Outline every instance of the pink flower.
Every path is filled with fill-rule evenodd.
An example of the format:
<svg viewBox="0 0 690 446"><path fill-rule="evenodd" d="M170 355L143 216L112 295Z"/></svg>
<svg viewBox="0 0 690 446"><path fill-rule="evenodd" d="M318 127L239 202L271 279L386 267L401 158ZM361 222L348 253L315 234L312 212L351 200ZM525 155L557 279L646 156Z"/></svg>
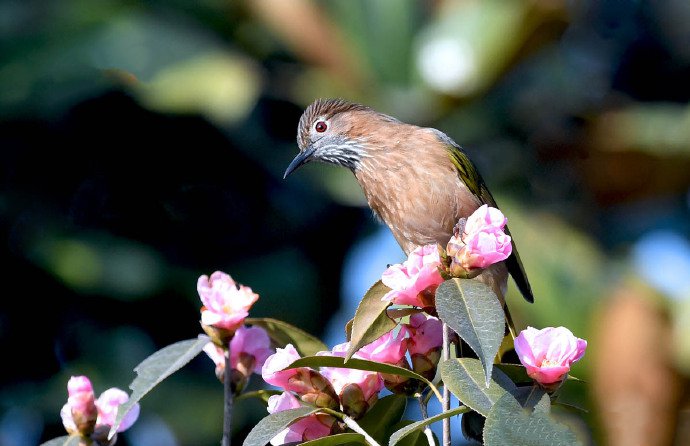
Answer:
<svg viewBox="0 0 690 446"><path fill-rule="evenodd" d="M273 446L277 446L288 443L292 443L312 440L326 436L331 433L331 428L335 420L332 416L319 414L308 416L297 421L292 424L273 438L270 442ZM274 413L296 408L301 407L301 403L289 392L284 392L280 395L274 395L269 398L268 403L268 413Z"/></svg>
<svg viewBox="0 0 690 446"><path fill-rule="evenodd" d="M117 388L110 388L102 393L96 402L98 410L98 418L95 425L103 425L112 426L115 422L119 406L127 402L130 399L127 393ZM137 402L126 414L116 432L123 432L133 425L139 415L140 407Z"/></svg>
<svg viewBox="0 0 690 446"><path fill-rule="evenodd" d="M238 370L238 363L242 355L242 365L250 364L251 368L242 372L248 375L261 369L267 358L275 352L270 347L270 339L266 331L260 327L250 327L240 326L236 331L230 343L231 358L231 367ZM210 341L203 349L216 365L216 372L224 370L225 366L225 350Z"/></svg>
<svg viewBox="0 0 690 446"><path fill-rule="evenodd" d="M478 268L484 268L508 258L512 252L512 248L511 237L507 235L500 230L495 230L491 232L483 231L464 237L465 245L459 256L452 258L465 269Z"/></svg>
<svg viewBox="0 0 690 446"><path fill-rule="evenodd" d="M515 350L521 362L525 366L529 376L541 384L552 384L562 381L568 373L573 362L578 361L584 354L587 346L587 342L574 336L571 331L564 327L549 327L539 330L529 327L517 336L514 341Z"/></svg>
<svg viewBox="0 0 690 446"><path fill-rule="evenodd" d="M498 209L483 205L474 212L467 220L462 233L456 227L456 232L447 245L446 250L451 259L451 273L457 275L464 270L470 270L476 268L484 268L508 258L512 252L511 238L503 230L507 220Z"/></svg>
<svg viewBox="0 0 690 446"><path fill-rule="evenodd" d="M499 209L484 204L468 217L463 232L466 234L472 234L484 231L503 230L503 229L507 223L507 219Z"/></svg>
<svg viewBox="0 0 690 446"><path fill-rule="evenodd" d="M275 353L271 355L266 359L262 368L262 378L268 383L278 387L290 389L290 379L297 373L295 369L282 370L301 357L292 344L288 344L285 348L277 348Z"/></svg>
<svg viewBox="0 0 690 446"><path fill-rule="evenodd" d="M84 376L77 376L70 379L68 383L68 402L63 407L60 414L65 428L71 434L78 433L91 436L96 426L112 426L116 419L118 407L129 400L128 395L120 389L112 388L105 391L95 400L92 386L88 378ZM121 432L131 427L138 417L140 409L139 404L135 404L124 417L117 431Z"/></svg>
<svg viewBox="0 0 690 446"><path fill-rule="evenodd" d="M434 288L444 281L438 269L441 263L437 245L426 245L415 249L404 263L390 266L382 275L382 283L392 289L381 300L391 301L397 304L425 307L429 305L420 298L420 293L431 287Z"/></svg>
<svg viewBox="0 0 690 446"><path fill-rule="evenodd" d="M441 347L443 342L442 322L438 318L427 316L421 312L410 316L410 324L412 335L408 343L408 346L410 354L420 354L425 355L433 350Z"/></svg>
<svg viewBox="0 0 690 446"><path fill-rule="evenodd" d="M292 344L288 344L284 349L278 348L275 353L267 358L262 369L262 377L269 384L297 393L303 401L316 406L334 408L338 407L338 397L328 379L313 369L306 367L299 367L282 370L301 357Z"/></svg>
<svg viewBox="0 0 690 446"><path fill-rule="evenodd" d="M204 306L202 307L201 320L202 324L213 326L217 328L233 331L243 323L244 319L248 316L248 312L251 307L258 299L258 295L252 292L251 288L236 284L230 276L217 270L209 277L203 274L198 280L197 289Z"/></svg>
<svg viewBox="0 0 690 446"><path fill-rule="evenodd" d="M60 414L64 426L69 434L81 432L88 434L92 431L98 414L95 402L95 398L93 388L89 379L85 376L72 376L68 382L67 386L68 392L68 400L61 410Z"/></svg>
<svg viewBox="0 0 690 446"><path fill-rule="evenodd" d="M330 367L322 367L319 372L329 380L335 391L340 396L347 385L357 385L361 390L363 395L364 401L369 401L372 397L377 396L379 392L383 387L383 380L377 372L344 368ZM344 343L335 346L331 352L320 352L316 354L323 357L323 355L344 357L349 347L349 343ZM353 356L358 358L358 353Z"/></svg>
<svg viewBox="0 0 690 446"><path fill-rule="evenodd" d="M392 364L398 364L405 356L408 346L408 341L407 336L409 332L407 326L402 325L395 335L396 328L390 331L371 343L363 347L356 353L352 356L378 362Z"/></svg>

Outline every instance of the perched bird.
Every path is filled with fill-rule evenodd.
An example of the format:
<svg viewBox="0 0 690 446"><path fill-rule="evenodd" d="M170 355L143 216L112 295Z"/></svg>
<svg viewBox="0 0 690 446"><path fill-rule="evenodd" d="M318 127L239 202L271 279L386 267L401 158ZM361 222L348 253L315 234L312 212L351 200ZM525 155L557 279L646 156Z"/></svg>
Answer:
<svg viewBox="0 0 690 446"><path fill-rule="evenodd" d="M346 167L352 171L361 187L371 209L390 229L404 252L408 254L419 246L435 243L445 247L453 234L453 228L460 218L466 218L484 203L497 208L496 203L476 168L458 144L440 130L407 124L365 106L338 99L319 99L307 107L299 121L297 140L300 152L285 170L285 177L304 164L315 160ZM513 240L513 251L509 258L486 269L477 278L491 287L504 304L508 273L512 276L524 298L530 302L534 300L532 291Z"/></svg>

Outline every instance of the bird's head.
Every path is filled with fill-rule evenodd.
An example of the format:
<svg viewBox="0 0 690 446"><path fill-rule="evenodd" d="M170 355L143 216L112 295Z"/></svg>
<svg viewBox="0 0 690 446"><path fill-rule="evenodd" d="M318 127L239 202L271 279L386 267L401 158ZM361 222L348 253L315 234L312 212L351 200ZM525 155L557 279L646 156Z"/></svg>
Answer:
<svg viewBox="0 0 690 446"><path fill-rule="evenodd" d="M363 157L368 156L367 147L368 139L366 135L367 124L373 119L384 116L363 105L349 102L339 99L318 99L306 108L299 121L297 140L300 152L293 160L285 171L284 178L301 166L311 161L315 160L347 167L353 171L357 169Z"/></svg>

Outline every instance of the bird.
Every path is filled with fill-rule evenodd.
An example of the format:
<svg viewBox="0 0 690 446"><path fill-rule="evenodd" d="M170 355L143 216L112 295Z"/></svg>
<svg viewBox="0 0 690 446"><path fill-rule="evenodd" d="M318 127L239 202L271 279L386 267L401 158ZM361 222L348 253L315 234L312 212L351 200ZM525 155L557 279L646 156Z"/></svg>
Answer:
<svg viewBox="0 0 690 446"><path fill-rule="evenodd" d="M374 215L388 226L394 237L407 256L417 247L437 243L445 247L452 236L455 225L462 218L466 218L483 204L498 208L497 204L476 167L461 147L451 138L440 130L408 124L364 105L337 98L315 100L304 111L298 123L297 140L299 151L285 171L284 178L302 166L312 161L318 161L347 168L354 174ZM503 304L511 334L514 329L505 303L508 275L511 275L523 297L529 302L535 301L533 293L513 239L512 253L508 258L485 269L477 279L491 287ZM510 234L506 225L505 232Z"/></svg>

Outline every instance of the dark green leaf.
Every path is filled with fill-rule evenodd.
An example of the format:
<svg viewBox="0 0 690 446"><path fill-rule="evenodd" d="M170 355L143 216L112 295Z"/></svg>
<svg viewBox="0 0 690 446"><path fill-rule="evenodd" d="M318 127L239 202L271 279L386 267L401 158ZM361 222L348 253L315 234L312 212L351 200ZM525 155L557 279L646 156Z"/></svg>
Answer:
<svg viewBox="0 0 690 446"><path fill-rule="evenodd" d="M298 359L285 368L286 369L301 367L309 367L313 368L324 367L334 367L361 370L373 371L381 373L392 374L420 380L429 386L440 401L442 398L436 387L428 380L422 376L410 370L400 367L388 364L355 358L351 359L346 362L343 357L327 356L311 356Z"/></svg>
<svg viewBox="0 0 690 446"><path fill-rule="evenodd" d="M317 338L302 330L294 326L282 321L270 318L248 318L244 320L246 324L259 326L265 329L273 341L281 348L288 344L292 344L301 355L308 356L316 354L317 352L329 350L327 346Z"/></svg>
<svg viewBox="0 0 690 446"><path fill-rule="evenodd" d="M72 435L68 436L64 436L53 439L41 444L40 446L79 446L82 437L78 435Z"/></svg>
<svg viewBox="0 0 690 446"><path fill-rule="evenodd" d="M506 392L514 393L516 389L515 385L504 373L497 369L493 370L491 379L488 387L485 386L484 372L479 360L472 358L459 358L442 362L440 368L442 380L447 387L461 402L482 415L486 416L494 403Z"/></svg>
<svg viewBox="0 0 690 446"><path fill-rule="evenodd" d="M549 412L551 403L550 399L544 390L534 384L533 386L519 387L512 393L523 408L540 411L547 413ZM547 398L543 398L546 394Z"/></svg>
<svg viewBox="0 0 690 446"><path fill-rule="evenodd" d="M358 420L358 424L371 436L381 444L387 440L386 435L392 426L401 420L406 407L407 399L404 395L392 394L378 400L362 419Z"/></svg>
<svg viewBox="0 0 690 446"><path fill-rule="evenodd" d="M498 352L505 332L505 316L498 298L488 285L475 280L454 278L443 282L436 291L436 306L439 317L451 328L473 349L480 359L485 371L485 385L488 387L494 360Z"/></svg>
<svg viewBox="0 0 690 446"><path fill-rule="evenodd" d="M528 376L525 367L521 365L515 364L508 364L502 363L500 364L495 364L495 367L499 368L503 372L511 379L514 383L519 384L533 383L533 379Z"/></svg>
<svg viewBox="0 0 690 446"><path fill-rule="evenodd" d="M548 412L543 412L545 402L540 401L535 407L535 411L531 413L523 409L511 394L504 394L492 407L486 419L484 434L485 446L565 446L582 445L577 436L564 425L559 423L550 416ZM541 397L548 399L548 394Z"/></svg>
<svg viewBox="0 0 690 446"><path fill-rule="evenodd" d="M301 408L291 409L271 414L259 421L250 432L244 441L243 446L265 446L270 440L296 420L307 416L320 410L319 408L309 407L299 407Z"/></svg>
<svg viewBox="0 0 690 446"><path fill-rule="evenodd" d="M343 433L339 434L331 435L317 439L300 443L300 446L334 446L344 444L353 443L357 443L367 445L363 435L356 433Z"/></svg>
<svg viewBox="0 0 690 446"><path fill-rule="evenodd" d="M353 320L350 347L346 355L346 360L350 359L354 353L364 346L374 341L394 328L397 324L387 316L386 310L392 303L380 300L390 289L379 280L368 290L362 299L357 309Z"/></svg>
<svg viewBox="0 0 690 446"><path fill-rule="evenodd" d="M119 407L115 422L110 431L109 438L114 435L124 416L137 402L163 380L181 368L198 355L210 340L207 336L199 336L198 338L178 342L168 346L154 353L139 364L134 370L138 374L129 386L133 392L128 401Z"/></svg>
<svg viewBox="0 0 690 446"><path fill-rule="evenodd" d="M397 431L392 434L389 441L389 446L393 446L413 432L422 430L426 426L449 417L469 411L467 407L461 406L450 410L408 425Z"/></svg>
<svg viewBox="0 0 690 446"><path fill-rule="evenodd" d="M274 395L278 395L282 393L282 391L276 390L259 390L255 391L245 392L236 397L235 398L235 402L247 399L256 398L261 399L266 405L269 398Z"/></svg>
<svg viewBox="0 0 690 446"><path fill-rule="evenodd" d="M398 440L397 446L430 446L427 438L422 429L416 429L411 433L407 435L399 441ZM393 432L399 431L408 426L414 423L412 420L403 420L393 426ZM434 446L439 444L438 440L434 434Z"/></svg>

